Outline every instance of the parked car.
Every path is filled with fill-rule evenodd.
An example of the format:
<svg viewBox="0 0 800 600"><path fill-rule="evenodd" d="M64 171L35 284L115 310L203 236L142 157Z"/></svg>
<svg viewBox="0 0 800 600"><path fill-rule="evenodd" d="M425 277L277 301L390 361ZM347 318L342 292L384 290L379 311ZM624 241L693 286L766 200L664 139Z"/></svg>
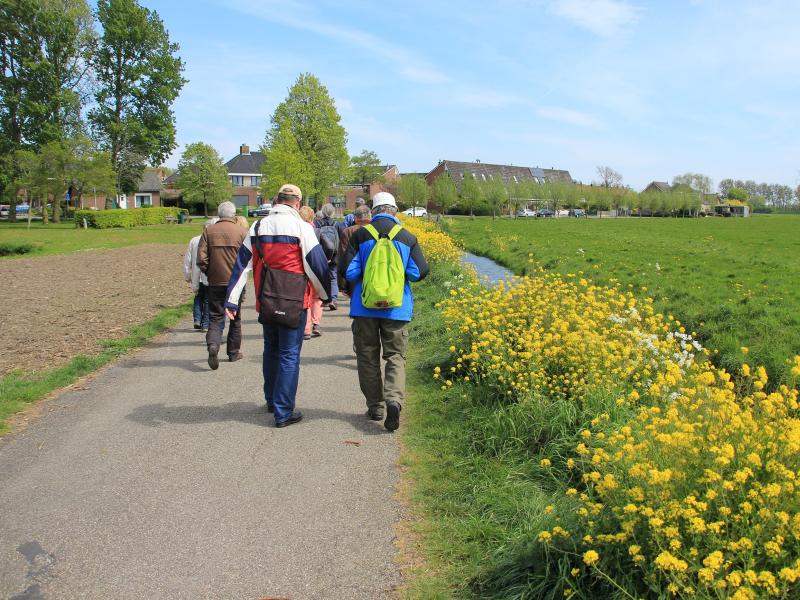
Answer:
<svg viewBox="0 0 800 600"><path fill-rule="evenodd" d="M412 207L402 212L403 215L407 216L424 217L428 215L427 210L423 207Z"/></svg>
<svg viewBox="0 0 800 600"><path fill-rule="evenodd" d="M273 204L268 203L260 204L257 208L250 208L248 211L248 216L253 217L263 217L269 215Z"/></svg>
<svg viewBox="0 0 800 600"><path fill-rule="evenodd" d="M22 204L18 204L16 207L16 214L26 214L29 212L30 208L29 204L24 203Z"/></svg>
<svg viewBox="0 0 800 600"><path fill-rule="evenodd" d="M568 216L573 217L586 217L586 211L583 209L570 209L568 212Z"/></svg>
<svg viewBox="0 0 800 600"><path fill-rule="evenodd" d="M517 213L517 217L536 217L536 211L526 208L520 208Z"/></svg>
<svg viewBox="0 0 800 600"><path fill-rule="evenodd" d="M10 209L9 205L0 205L0 217L7 217L9 214L9 209Z"/></svg>
<svg viewBox="0 0 800 600"><path fill-rule="evenodd" d="M553 217L555 216L555 212L553 210L544 208L546 209L541 209L537 211L536 216L539 217Z"/></svg>

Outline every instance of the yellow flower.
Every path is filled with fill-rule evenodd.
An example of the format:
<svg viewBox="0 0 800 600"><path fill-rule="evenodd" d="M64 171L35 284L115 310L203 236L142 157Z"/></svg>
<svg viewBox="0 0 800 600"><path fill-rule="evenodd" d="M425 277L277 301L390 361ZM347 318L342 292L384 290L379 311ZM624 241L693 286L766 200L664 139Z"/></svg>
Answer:
<svg viewBox="0 0 800 600"><path fill-rule="evenodd" d="M587 550L583 555L583 562L590 566L597 562L600 558L598 553L593 550Z"/></svg>
<svg viewBox="0 0 800 600"><path fill-rule="evenodd" d="M551 466L551 462L549 459L545 458L544 458L540 460L540 465L545 468L549 467Z"/></svg>

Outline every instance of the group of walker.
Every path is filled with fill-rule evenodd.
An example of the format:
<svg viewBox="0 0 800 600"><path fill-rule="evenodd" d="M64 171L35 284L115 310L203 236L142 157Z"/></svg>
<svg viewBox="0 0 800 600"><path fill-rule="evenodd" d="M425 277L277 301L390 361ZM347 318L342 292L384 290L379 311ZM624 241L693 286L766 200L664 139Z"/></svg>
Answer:
<svg viewBox="0 0 800 600"><path fill-rule="evenodd" d="M241 360L241 306L249 273L253 271L256 307L263 332L264 348L262 361L263 393L268 412L274 413L275 425L280 428L300 422L304 416L295 408L303 341L320 336L323 309L337 310L339 292L350 297L350 312L360 388L366 400L368 419L383 420L386 430L396 431L405 394L405 358L408 340L407 323L412 319L414 302L410 284L427 276L428 265L415 237L399 224L395 199L389 192L378 192L372 199L372 211L361 198L354 212L337 224L332 205L325 205L319 213L302 204L302 192L295 184L285 184L279 189L269 215L248 226L242 216L237 218L234 203L222 202L218 209L219 218L206 224L203 233L190 241L183 270L195 293L194 327L205 331L209 367L219 369L219 353L226 316L230 324L225 348L230 362ZM393 298L375 301L377 285ZM385 362L385 372L381 373L381 356Z"/></svg>

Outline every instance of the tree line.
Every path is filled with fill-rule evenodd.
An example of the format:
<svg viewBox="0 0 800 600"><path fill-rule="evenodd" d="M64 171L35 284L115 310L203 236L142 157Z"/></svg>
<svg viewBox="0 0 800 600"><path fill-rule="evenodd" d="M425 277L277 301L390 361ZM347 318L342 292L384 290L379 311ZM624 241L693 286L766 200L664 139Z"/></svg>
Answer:
<svg viewBox="0 0 800 600"><path fill-rule="evenodd" d="M175 122L172 105L186 81L182 76L184 65L158 14L140 5L136 0L99 0L93 11L86 0L0 0L0 196L11 203L10 217L13 221L19 190L26 190L29 199L42 200L43 219L47 219L47 198L52 196L52 220L60 220L61 199L68 196L76 201L90 189L108 196L135 192L147 164L160 165L175 148Z"/></svg>

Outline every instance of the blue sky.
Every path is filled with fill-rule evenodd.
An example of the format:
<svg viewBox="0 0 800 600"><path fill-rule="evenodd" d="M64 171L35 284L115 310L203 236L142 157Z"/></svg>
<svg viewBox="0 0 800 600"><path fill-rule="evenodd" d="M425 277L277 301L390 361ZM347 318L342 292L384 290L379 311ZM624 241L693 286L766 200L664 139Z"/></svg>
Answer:
<svg viewBox="0 0 800 600"><path fill-rule="evenodd" d="M725 177L798 185L800 173L800 1L678 0L510 0L491 2L402 2L270 0L139 0L162 17L185 62L188 82L175 105L179 147L167 164L175 166L184 145L198 140L212 144L227 161L244 141L254 149L262 143L272 113L300 72L318 75L335 100L348 134L351 154L368 148L403 171L429 171L441 158L569 169L575 179L590 182L598 165L612 166L636 189L690 170L707 174L716 182Z"/></svg>

